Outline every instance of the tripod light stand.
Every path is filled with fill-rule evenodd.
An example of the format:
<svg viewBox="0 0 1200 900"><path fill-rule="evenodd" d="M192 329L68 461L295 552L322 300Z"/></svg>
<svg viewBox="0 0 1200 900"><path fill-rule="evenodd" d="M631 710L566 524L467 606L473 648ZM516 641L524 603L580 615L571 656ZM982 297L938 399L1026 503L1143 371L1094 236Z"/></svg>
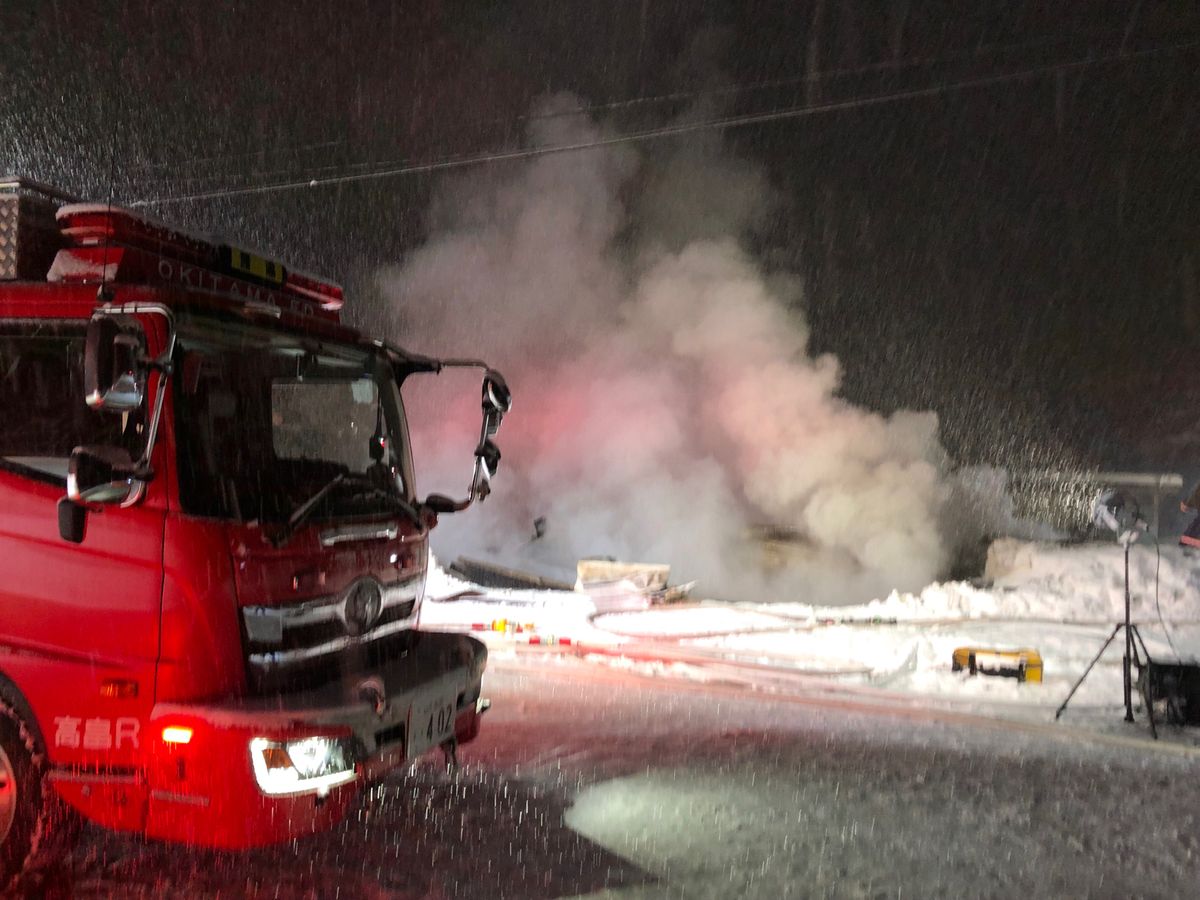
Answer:
<svg viewBox="0 0 1200 900"><path fill-rule="evenodd" d="M1132 697L1133 689L1132 667L1136 663L1140 669L1143 665L1142 658L1149 665L1150 657L1137 625L1131 622L1131 603L1129 569L1130 548L1147 528L1145 521L1141 519L1138 505L1132 497L1123 493L1110 491L1100 495L1094 505L1093 520L1097 525L1111 529L1117 536L1117 541L1124 549L1124 620L1117 623L1096 655L1076 682L1056 712L1055 719L1059 719L1077 690L1116 637L1123 629L1125 634L1125 652L1122 660L1123 692L1126 722L1134 722ZM1157 732L1152 705L1147 701L1147 712L1152 735L1157 739Z"/></svg>

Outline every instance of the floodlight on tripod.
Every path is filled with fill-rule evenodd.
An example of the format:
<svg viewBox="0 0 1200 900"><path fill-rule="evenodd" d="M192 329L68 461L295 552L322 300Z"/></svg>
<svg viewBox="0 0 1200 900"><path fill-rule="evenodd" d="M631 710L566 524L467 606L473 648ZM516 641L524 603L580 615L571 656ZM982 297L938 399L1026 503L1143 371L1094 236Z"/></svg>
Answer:
<svg viewBox="0 0 1200 900"><path fill-rule="evenodd" d="M1126 549L1138 540L1141 534L1148 530L1147 524L1140 516L1140 510L1135 499L1123 492L1110 490L1100 493L1093 503L1093 521L1096 526L1109 529L1117 535L1117 542Z"/></svg>
<svg viewBox="0 0 1200 900"><path fill-rule="evenodd" d="M1132 668L1135 663L1141 669L1143 657L1147 666L1151 660L1136 624L1131 623L1131 603L1129 569L1129 549L1149 527L1141 517L1139 506L1135 498L1124 492L1109 490L1100 493L1093 504L1093 521L1096 526L1110 530L1116 535L1117 543L1124 549L1124 619L1116 624L1097 654L1071 689L1066 698L1056 712L1056 720L1061 716L1074 694L1120 631L1125 630L1125 652L1122 660L1123 694L1126 722L1134 722L1132 697L1133 687ZM1157 738L1152 706L1146 704L1152 734Z"/></svg>

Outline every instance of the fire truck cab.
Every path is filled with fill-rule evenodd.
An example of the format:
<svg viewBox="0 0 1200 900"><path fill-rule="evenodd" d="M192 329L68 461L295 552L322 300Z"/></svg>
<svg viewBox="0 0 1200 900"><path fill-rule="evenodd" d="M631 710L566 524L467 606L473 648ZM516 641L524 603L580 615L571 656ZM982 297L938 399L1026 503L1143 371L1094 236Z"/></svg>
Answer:
<svg viewBox="0 0 1200 900"><path fill-rule="evenodd" d="M344 816L364 783L439 746L448 753L476 736L486 701L479 696L487 650L470 636L418 631L431 530L439 517L485 497L500 456L492 438L511 402L503 377L480 362L419 357L340 324L341 288L225 243L184 233L115 206L78 204L54 189L22 179L0 179L0 733L0 889L67 848L80 818L156 838L234 849L281 841L329 827ZM452 366L479 367L482 377L482 424L468 495L463 499L416 495L401 386L406 379Z"/></svg>

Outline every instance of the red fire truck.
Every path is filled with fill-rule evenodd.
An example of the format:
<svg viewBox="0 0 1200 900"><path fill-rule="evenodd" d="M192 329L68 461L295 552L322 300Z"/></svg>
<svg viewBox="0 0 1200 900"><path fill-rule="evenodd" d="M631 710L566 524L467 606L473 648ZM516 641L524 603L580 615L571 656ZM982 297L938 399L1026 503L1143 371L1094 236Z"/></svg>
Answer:
<svg viewBox="0 0 1200 900"><path fill-rule="evenodd" d="M0 749L0 889L68 848L81 819L155 838L233 849L281 841L329 827L343 817L364 783L439 746L452 760L456 746L475 737L487 702L479 696L487 650L469 636L418 631L430 531L439 517L485 497L500 456L492 439L511 400L502 376L478 361L428 359L359 333L340 323L341 288L228 244L191 235L108 204L80 204L44 184L12 178L0 180ZM482 372L482 426L467 498L417 497L401 388L406 379L465 365Z"/></svg>

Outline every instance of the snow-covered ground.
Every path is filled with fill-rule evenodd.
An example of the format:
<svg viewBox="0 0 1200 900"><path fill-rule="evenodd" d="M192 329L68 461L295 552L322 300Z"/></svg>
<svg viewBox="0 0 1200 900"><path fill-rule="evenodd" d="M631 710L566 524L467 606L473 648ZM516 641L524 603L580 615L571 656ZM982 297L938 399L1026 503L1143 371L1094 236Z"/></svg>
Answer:
<svg viewBox="0 0 1200 900"><path fill-rule="evenodd" d="M771 604L700 602L638 610L604 611L636 602L634 590L619 598L610 587L602 596L576 592L493 590L461 582L437 568L432 572L422 626L481 629L495 650L567 638L575 645L613 655L627 650L647 670L655 670L654 647L675 673L704 660L769 667L778 671L829 675L845 683L1027 720L1049 718L1124 615L1124 559L1121 547L1112 542L1068 545L1001 539L991 547L984 579L931 585L917 594L894 594L860 606L819 608L797 601ZM1157 548L1150 542L1133 546L1130 556L1132 613L1152 657L1160 661L1200 659L1200 556L1176 546ZM952 651L960 647L1037 650L1044 660L1044 681L1039 684L951 671ZM1079 724L1122 705L1120 657L1124 638L1117 638L1076 694L1065 717Z"/></svg>
<svg viewBox="0 0 1200 900"><path fill-rule="evenodd" d="M89 828L69 864L49 874L30 897L370 897L382 900L609 898L1090 896L1191 897L1200 878L1200 826L1191 789L1200 755L1191 729L1151 745L1142 726L1121 723L1118 651L1089 679L1068 724L1049 724L1054 708L1107 634L1123 607L1121 553L1111 545L1064 547L1004 542L993 552L989 588L952 583L854 608L708 603L597 615L597 608L631 603L633 594L484 590L434 572L422 625L469 629L505 623L506 631L480 631L494 649L485 684L493 705L478 739L461 749L462 772L450 778L432 757L367 788L350 818L329 833L244 853L213 853ZM1043 685L950 673L950 652L958 642L1040 649L1048 671ZM1193 613L1200 562L1172 548L1163 552L1159 593L1176 645L1187 654L1200 646ZM1133 550L1134 609L1154 653L1165 647L1153 600L1154 547ZM583 658L516 648L553 637L582 642ZM659 672L690 679L668 683Z"/></svg>
<svg viewBox="0 0 1200 900"><path fill-rule="evenodd" d="M1192 791L1197 757L1170 746L1079 740L1076 730L979 720L924 710L881 712L856 704L750 691L717 684L671 683L562 656L502 658L488 668L487 690L494 703L478 740L462 748L463 771L450 779L431 758L366 789L359 807L335 830L294 842L240 853L214 853L90 828L57 883L29 898L365 898L376 900L555 900L570 897L616 900L763 898L1189 897L1200 882L1200 824Z"/></svg>

